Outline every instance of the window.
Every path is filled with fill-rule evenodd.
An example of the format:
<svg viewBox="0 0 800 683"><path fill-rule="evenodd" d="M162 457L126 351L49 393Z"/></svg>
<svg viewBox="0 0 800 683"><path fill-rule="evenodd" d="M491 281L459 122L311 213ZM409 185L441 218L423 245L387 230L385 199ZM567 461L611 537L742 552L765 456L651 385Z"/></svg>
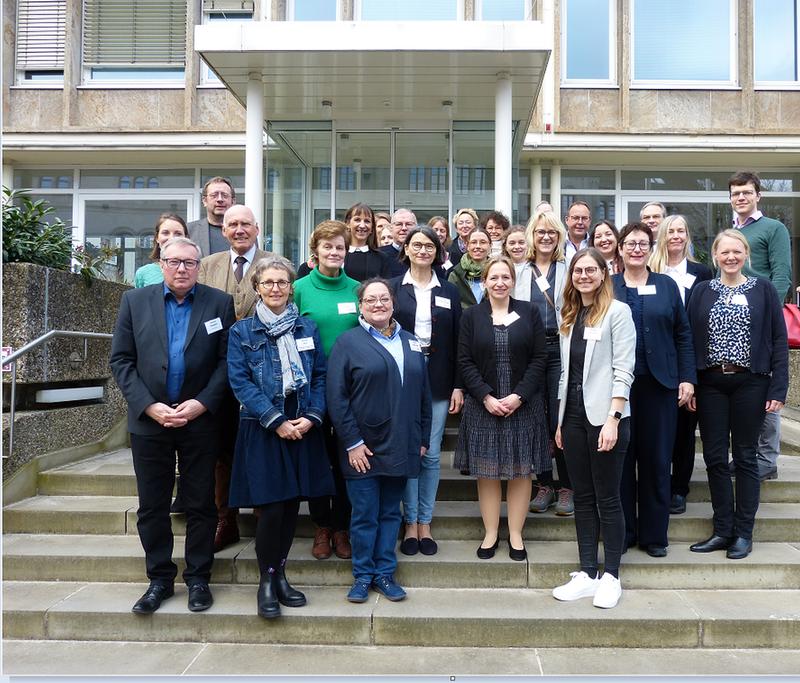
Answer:
<svg viewBox="0 0 800 683"><path fill-rule="evenodd" d="M611 0L565 0L567 10L562 15L562 84L580 86L588 84L594 87L605 84L612 85L616 83L615 64L616 29L615 24L616 9L611 7Z"/></svg>
<svg viewBox="0 0 800 683"><path fill-rule="evenodd" d="M737 20L734 0L705 0L699 3L694 0L633 0L632 32L633 36L632 65L633 81L637 86L682 86L735 85L735 51L737 43Z"/></svg>
<svg viewBox="0 0 800 683"><path fill-rule="evenodd" d="M66 16L66 0L18 0L17 9L16 61L17 83L50 83L63 84Z"/></svg>
<svg viewBox="0 0 800 683"><path fill-rule="evenodd" d="M476 19L487 21L503 21L526 20L530 15L530 5L529 0L482 0L476 3Z"/></svg>
<svg viewBox="0 0 800 683"><path fill-rule="evenodd" d="M289 0L287 11L287 18L296 21L335 21L337 18L337 0Z"/></svg>
<svg viewBox="0 0 800 683"><path fill-rule="evenodd" d="M162 81L183 82L184 78L187 24L187 3L183 0L84 0L83 29L83 62L86 80L111 82Z"/></svg>
<svg viewBox="0 0 800 683"><path fill-rule="evenodd" d="M754 0L754 74L756 83L797 83L800 79L799 69L800 57L800 8L797 0Z"/></svg>
<svg viewBox="0 0 800 683"><path fill-rule="evenodd" d="M232 23L241 23L253 20L253 0L204 0L203 13L203 24L227 22ZM221 85L221 81L202 59L201 83L213 85Z"/></svg>
<svg viewBox="0 0 800 683"><path fill-rule="evenodd" d="M458 20L458 0L404 0L400 3L395 0L356 0L356 17L363 20L428 21L438 20L453 21Z"/></svg>

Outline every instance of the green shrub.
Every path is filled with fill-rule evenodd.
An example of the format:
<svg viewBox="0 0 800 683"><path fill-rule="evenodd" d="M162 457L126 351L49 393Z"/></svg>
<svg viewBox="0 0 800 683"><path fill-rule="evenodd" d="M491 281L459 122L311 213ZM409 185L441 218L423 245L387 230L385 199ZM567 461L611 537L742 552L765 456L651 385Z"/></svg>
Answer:
<svg viewBox="0 0 800 683"><path fill-rule="evenodd" d="M70 270L72 249L70 228L60 220L49 222L45 220L56 210L45 200L33 201L25 190L12 190L3 186L3 224L2 228L3 262L25 262L65 270Z"/></svg>

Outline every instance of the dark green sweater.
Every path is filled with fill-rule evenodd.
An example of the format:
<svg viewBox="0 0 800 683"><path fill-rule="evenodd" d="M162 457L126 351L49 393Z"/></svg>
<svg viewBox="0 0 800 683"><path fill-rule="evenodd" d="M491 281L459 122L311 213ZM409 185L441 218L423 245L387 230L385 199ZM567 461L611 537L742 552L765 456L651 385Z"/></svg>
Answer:
<svg viewBox="0 0 800 683"><path fill-rule="evenodd" d="M743 273L749 276L759 276L770 280L776 289L780 300L784 300L791 286L792 279L791 262L791 249L789 232L785 225L777 220L763 216L740 230L749 242L751 253L750 264L744 266Z"/></svg>

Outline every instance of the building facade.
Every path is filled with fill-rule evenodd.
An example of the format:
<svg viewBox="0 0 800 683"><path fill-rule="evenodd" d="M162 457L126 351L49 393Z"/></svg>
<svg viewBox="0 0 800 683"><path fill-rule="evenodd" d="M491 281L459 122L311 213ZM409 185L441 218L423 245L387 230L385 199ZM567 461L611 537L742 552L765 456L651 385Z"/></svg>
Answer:
<svg viewBox="0 0 800 683"><path fill-rule="evenodd" d="M242 200L260 211L265 244L297 262L305 256L308 235L318 220L343 213L355 201L366 201L378 211L410 206L421 220L470 205L480 212L500 207L524 223L537 201L547 198L563 215L573 198L589 200L595 217L626 223L650 199L687 215L696 241L704 243L731 220L726 180L734 169L756 170L765 182L761 208L796 232L800 210L800 0L477 0L86 0L3 0L3 183L51 200L79 243L118 248L112 268L129 281L150 252L155 216L173 210L191 220L199 217L201 184L216 174L231 177Z"/></svg>

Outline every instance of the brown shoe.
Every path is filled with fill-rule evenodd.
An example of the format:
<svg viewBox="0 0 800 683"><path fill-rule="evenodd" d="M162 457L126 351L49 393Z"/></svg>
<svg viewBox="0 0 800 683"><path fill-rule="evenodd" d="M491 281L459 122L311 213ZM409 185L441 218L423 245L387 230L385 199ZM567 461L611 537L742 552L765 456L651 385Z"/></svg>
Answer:
<svg viewBox="0 0 800 683"><path fill-rule="evenodd" d="M332 529L324 527L321 527L316 529L312 550L312 556L319 560L328 559L332 553L331 539L332 533Z"/></svg>
<svg viewBox="0 0 800 683"><path fill-rule="evenodd" d="M235 516L218 519L214 542L214 552L216 553L233 544L240 540L240 535L237 522Z"/></svg>
<svg viewBox="0 0 800 683"><path fill-rule="evenodd" d="M336 556L341 559L350 559L352 556L352 550L349 538L349 535L347 531L336 531L333 536L333 543Z"/></svg>

